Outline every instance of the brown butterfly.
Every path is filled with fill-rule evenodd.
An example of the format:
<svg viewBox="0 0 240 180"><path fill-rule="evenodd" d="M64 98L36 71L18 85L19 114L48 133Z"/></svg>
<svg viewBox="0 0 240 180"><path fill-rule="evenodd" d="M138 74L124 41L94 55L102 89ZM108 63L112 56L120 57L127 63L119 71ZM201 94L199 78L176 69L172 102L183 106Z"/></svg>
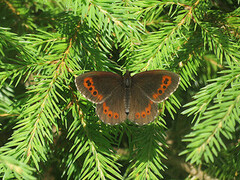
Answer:
<svg viewBox="0 0 240 180"><path fill-rule="evenodd" d="M157 104L166 99L176 90L180 82L180 78L178 74L164 70L154 70L138 73L131 77L129 71L123 76L110 72L104 72L98 71L85 73L77 77L75 81L77 89L90 101L96 104L96 112L101 120L106 123L113 125L118 124L128 119L131 121L141 125L146 124L154 120L158 113L158 108Z"/></svg>

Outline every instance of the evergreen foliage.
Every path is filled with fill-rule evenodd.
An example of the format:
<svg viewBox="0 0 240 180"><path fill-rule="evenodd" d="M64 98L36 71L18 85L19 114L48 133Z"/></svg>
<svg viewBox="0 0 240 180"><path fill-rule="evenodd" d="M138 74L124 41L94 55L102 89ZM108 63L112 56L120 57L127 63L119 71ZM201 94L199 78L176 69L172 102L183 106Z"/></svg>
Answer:
<svg viewBox="0 0 240 180"><path fill-rule="evenodd" d="M0 135L0 177L4 179L39 179L52 176L56 179L173 179L212 177L222 179L236 179L240 177L239 139L240 109L240 46L239 39L240 15L239 0L149 0L134 0L130 1L110 0L79 0L69 1L55 0L51 1L27 0L2 0L0 4ZM133 73L155 69L168 69L181 75L180 88L167 100L159 105L159 117L153 122L143 127L128 122L114 126L106 125L99 120L95 113L95 105L86 100L77 90L74 83L75 77L87 71L110 71L122 74L127 68ZM190 163L199 172L194 174L183 168L178 168L175 174L168 173L173 169ZM176 159L179 154L188 162L177 161L171 164L172 159ZM203 172L205 176L198 176Z"/></svg>

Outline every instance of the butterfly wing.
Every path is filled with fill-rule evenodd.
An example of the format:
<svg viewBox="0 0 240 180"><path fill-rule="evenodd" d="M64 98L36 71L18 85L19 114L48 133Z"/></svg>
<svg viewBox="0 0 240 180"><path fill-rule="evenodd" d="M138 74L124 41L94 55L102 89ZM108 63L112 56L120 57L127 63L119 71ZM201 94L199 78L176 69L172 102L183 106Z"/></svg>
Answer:
<svg viewBox="0 0 240 180"><path fill-rule="evenodd" d="M102 103L96 105L96 111L100 119L105 123L113 125L118 124L126 120L127 118L127 116L125 112L125 104L124 100L125 94L125 89L122 87L124 86L117 86L113 91L110 97L106 98Z"/></svg>
<svg viewBox="0 0 240 180"><path fill-rule="evenodd" d="M132 85L131 92L130 91L131 96L130 101L130 110L128 115L128 119L131 121L136 123L142 125L149 123L154 120L158 113L158 108L156 103L155 103L147 97L143 91L137 86Z"/></svg>
<svg viewBox="0 0 240 180"><path fill-rule="evenodd" d="M146 124L154 120L158 113L158 108L156 104L168 98L177 88L179 84L180 80L179 75L168 71L162 70L154 70L152 71L148 71L137 74L132 77L131 82L132 86L131 87L130 109L128 119L138 124Z"/></svg>
<svg viewBox="0 0 240 180"><path fill-rule="evenodd" d="M109 72L101 72L91 72L83 74L77 77L75 81L77 88L81 93L83 95L89 100L97 104L96 107L96 112L101 120L106 123L111 124L116 124L120 123L126 119L125 107L124 103L125 91L123 84L123 80L121 76L117 74Z"/></svg>
<svg viewBox="0 0 240 180"><path fill-rule="evenodd" d="M122 77L120 75L110 72L103 72L97 71L95 72L90 72L83 74L79 76L75 79L75 83L77 88L83 96L84 96L89 100L95 103L100 103L104 102L104 100L110 96L113 91L114 93L114 89L120 86L121 86L122 81Z"/></svg>
<svg viewBox="0 0 240 180"><path fill-rule="evenodd" d="M143 93L151 100L156 103L159 103L168 98L177 88L180 82L180 78L178 74L164 70L154 70L150 71L147 71L140 73L137 74L132 77L132 85L137 87L140 88Z"/></svg>

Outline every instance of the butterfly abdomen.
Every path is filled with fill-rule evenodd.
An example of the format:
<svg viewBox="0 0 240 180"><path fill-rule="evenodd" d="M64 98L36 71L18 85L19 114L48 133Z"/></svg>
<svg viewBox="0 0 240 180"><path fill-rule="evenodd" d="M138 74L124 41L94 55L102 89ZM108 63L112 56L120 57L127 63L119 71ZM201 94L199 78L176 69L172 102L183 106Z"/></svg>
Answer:
<svg viewBox="0 0 240 180"><path fill-rule="evenodd" d="M131 93L130 95L131 82L131 78L130 73L128 70L124 76L124 83L125 95L124 99L125 107L125 113L128 114L129 114L130 106L130 99Z"/></svg>

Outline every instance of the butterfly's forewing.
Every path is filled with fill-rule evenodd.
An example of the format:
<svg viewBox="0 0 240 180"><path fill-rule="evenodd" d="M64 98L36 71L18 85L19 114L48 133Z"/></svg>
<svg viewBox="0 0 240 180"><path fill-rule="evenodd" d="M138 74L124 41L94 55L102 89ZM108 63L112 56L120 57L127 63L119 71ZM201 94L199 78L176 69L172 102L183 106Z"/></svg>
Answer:
<svg viewBox="0 0 240 180"><path fill-rule="evenodd" d="M141 125L149 123L154 120L154 119L158 113L158 111L157 104L150 100L139 87L132 84L131 93L130 91L131 96L130 101L130 110L128 116L128 118L129 120L138 124Z"/></svg>
<svg viewBox="0 0 240 180"><path fill-rule="evenodd" d="M168 98L177 88L179 84L180 80L180 78L178 74L164 70L154 70L150 71L147 71L140 73L137 74L132 77L132 82L133 86L135 86L139 87L144 94L151 100L156 103L158 103ZM134 98L133 95L132 98Z"/></svg>
<svg viewBox="0 0 240 180"><path fill-rule="evenodd" d="M81 93L83 95L89 100L97 104L96 107L96 112L101 120L109 124L116 124L126 120L125 108L124 103L124 88L122 76L119 75L114 73L108 72L90 72L81 75L77 77L75 81L77 88Z"/></svg>
<svg viewBox="0 0 240 180"><path fill-rule="evenodd" d="M95 103L100 103L104 102L104 100L110 96L112 92L116 87L121 86L122 81L122 77L120 75L110 72L102 72L99 71L95 72L89 72L81 75L76 78L75 81L77 88L83 96L84 96L89 100Z"/></svg>

